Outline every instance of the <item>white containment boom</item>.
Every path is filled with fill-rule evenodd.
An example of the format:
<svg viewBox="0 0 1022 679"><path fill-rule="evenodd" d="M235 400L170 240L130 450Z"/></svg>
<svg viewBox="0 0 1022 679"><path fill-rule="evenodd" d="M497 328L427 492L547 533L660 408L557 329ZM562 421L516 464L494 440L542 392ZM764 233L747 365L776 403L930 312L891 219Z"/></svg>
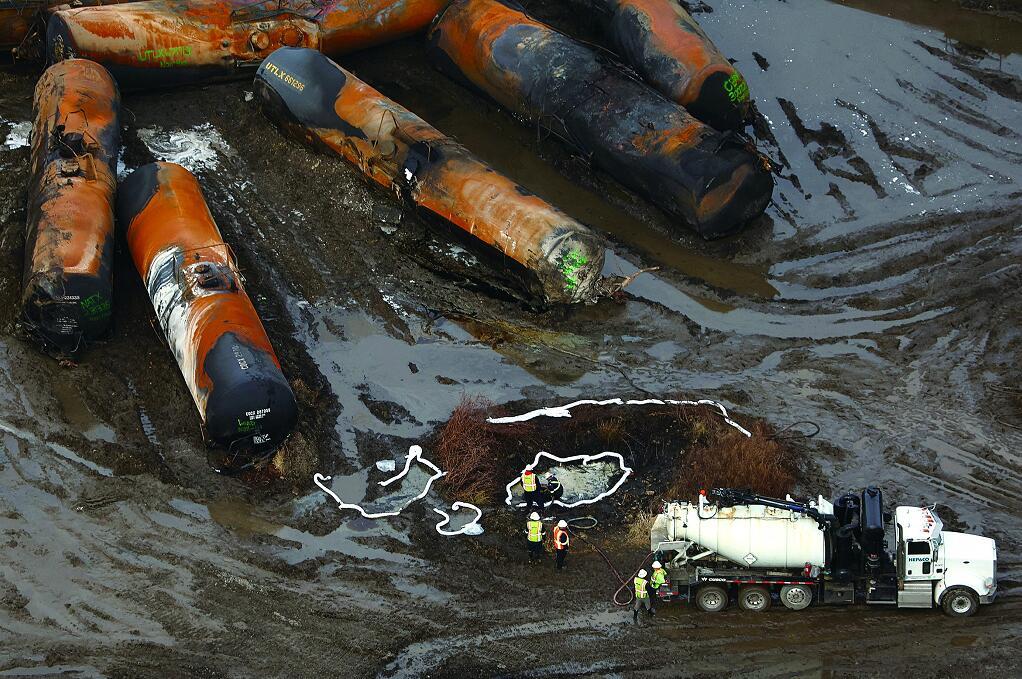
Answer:
<svg viewBox="0 0 1022 679"><path fill-rule="evenodd" d="M823 568L826 564L826 535L816 520L802 513L758 505L738 505L731 507L717 507L712 504L670 503L656 520L653 530L653 550L657 550L660 543L689 541L702 551L710 551L740 566L763 568L802 568L806 563ZM834 510L829 502L820 498L820 511L830 513Z"/></svg>

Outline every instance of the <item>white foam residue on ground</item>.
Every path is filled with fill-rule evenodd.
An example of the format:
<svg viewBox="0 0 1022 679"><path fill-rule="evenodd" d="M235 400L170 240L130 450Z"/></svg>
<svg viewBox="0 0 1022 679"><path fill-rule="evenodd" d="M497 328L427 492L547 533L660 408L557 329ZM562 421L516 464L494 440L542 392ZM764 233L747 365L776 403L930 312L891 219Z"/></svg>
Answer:
<svg viewBox="0 0 1022 679"><path fill-rule="evenodd" d="M567 465L551 467L551 470L560 482L564 490L562 501L566 503L573 503L591 499L605 493L611 485L611 480L622 471L618 465L607 462L598 462L587 465Z"/></svg>
<svg viewBox="0 0 1022 679"><path fill-rule="evenodd" d="M188 130L164 130L155 126L138 129L138 136L158 160L180 164L192 173L216 169L219 165L219 154L227 154L231 149L216 129L208 122Z"/></svg>
<svg viewBox="0 0 1022 679"><path fill-rule="evenodd" d="M30 142L30 136L32 129L32 122L24 121L26 122L11 123L11 128L5 138L3 146L7 149L11 150L29 146ZM0 122L4 122L1 118Z"/></svg>

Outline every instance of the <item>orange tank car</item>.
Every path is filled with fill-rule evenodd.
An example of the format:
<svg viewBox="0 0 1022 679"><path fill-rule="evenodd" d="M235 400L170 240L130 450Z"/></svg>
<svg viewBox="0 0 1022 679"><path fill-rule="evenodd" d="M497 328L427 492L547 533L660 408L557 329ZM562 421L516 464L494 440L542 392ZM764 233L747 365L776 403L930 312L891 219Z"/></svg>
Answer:
<svg viewBox="0 0 1022 679"><path fill-rule="evenodd" d="M440 15L429 33L432 54L440 68L476 87L520 117L546 127L576 147L597 166L666 211L677 216L707 239L738 232L749 220L763 212L771 197L773 183L766 160L745 144L715 131L646 85L610 66L584 45L527 16L519 6L495 0L454 0Z"/></svg>
<svg viewBox="0 0 1022 679"><path fill-rule="evenodd" d="M240 472L273 452L291 432L297 421L297 403L259 318L244 288L230 252L213 220L195 177L180 165L154 162L133 172L119 187L117 206L119 228L124 232L129 252L151 298L159 322L199 412L208 443L228 451L217 471Z"/></svg>
<svg viewBox="0 0 1022 679"><path fill-rule="evenodd" d="M22 306L27 327L45 343L69 354L107 333L112 313L112 268L115 242L113 209L116 186L116 167L120 144L119 95L116 83L103 67L91 61L75 59L49 67L37 83L34 96L34 126L32 138L32 171L29 190Z"/></svg>
<svg viewBox="0 0 1022 679"><path fill-rule="evenodd" d="M749 89L742 75L721 53L688 12L675 0L583 0L593 10L608 42L624 62L636 70L644 80L669 98L685 107L693 116L719 130L741 128L748 117L750 105Z"/></svg>
<svg viewBox="0 0 1022 679"><path fill-rule="evenodd" d="M373 181L404 196L418 206L489 245L536 275L546 300L565 303L594 300L599 292L604 255L602 243L585 227L474 157L462 146L319 53L306 49L282 48L271 55L257 71L255 90L265 113L288 134L311 145L341 155Z"/></svg>
<svg viewBox="0 0 1022 679"><path fill-rule="evenodd" d="M21 49L29 43L37 44L37 40L44 31L48 12L65 4L67 0L0 0L0 54L10 51L21 57ZM78 0L77 5L115 4L135 1L133 0Z"/></svg>
<svg viewBox="0 0 1022 679"><path fill-rule="evenodd" d="M274 0L259 2L248 0L151 0L118 6L65 9L53 14L47 30L48 59L55 61L72 56L86 56L106 65L124 88L164 87L237 77L247 67L254 67L280 46L312 48L331 55L339 55L423 31L447 0Z"/></svg>

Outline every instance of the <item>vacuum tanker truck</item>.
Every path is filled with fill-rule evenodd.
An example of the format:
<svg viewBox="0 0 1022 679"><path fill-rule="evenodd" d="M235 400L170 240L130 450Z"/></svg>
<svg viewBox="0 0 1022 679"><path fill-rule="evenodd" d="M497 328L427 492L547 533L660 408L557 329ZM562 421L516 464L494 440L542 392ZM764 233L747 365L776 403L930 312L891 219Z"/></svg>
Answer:
<svg viewBox="0 0 1022 679"><path fill-rule="evenodd" d="M858 602L902 608L942 608L950 616L970 616L996 596L996 545L994 539L945 530L933 507L898 506L892 515L884 507L882 490L870 486L860 493L846 494L832 503L820 496L815 501L799 502L789 496L782 500L731 489L701 491L697 504L667 502L651 528L651 549L667 570L669 585L660 589L661 599L686 599L708 613L724 610L734 599L744 610L765 611L776 598L788 609L801 610L812 604L850 604ZM895 552L889 554L887 534L893 518Z"/></svg>

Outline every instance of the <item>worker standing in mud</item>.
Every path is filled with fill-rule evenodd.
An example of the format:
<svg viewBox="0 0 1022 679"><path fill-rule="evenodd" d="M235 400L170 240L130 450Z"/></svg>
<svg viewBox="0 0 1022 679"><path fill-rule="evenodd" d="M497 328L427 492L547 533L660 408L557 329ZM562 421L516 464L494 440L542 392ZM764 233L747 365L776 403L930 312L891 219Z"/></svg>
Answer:
<svg viewBox="0 0 1022 679"><path fill-rule="evenodd" d="M662 566L661 562L657 560L652 563L653 572L651 576L649 585L651 589L651 611L655 614L656 606L661 596L661 591L667 592L665 585L668 581L666 570Z"/></svg>
<svg viewBox="0 0 1022 679"><path fill-rule="evenodd" d="M527 510L534 505L538 509L542 509L543 505L538 478L530 465L526 467L521 477L521 481L524 493L525 506Z"/></svg>
<svg viewBox="0 0 1022 679"><path fill-rule="evenodd" d="M552 471L547 471L543 476L545 487L545 491L549 499L549 503L552 504L556 501L560 500L563 495L563 487Z"/></svg>
<svg viewBox="0 0 1022 679"><path fill-rule="evenodd" d="M556 557L556 570L562 570L564 562L570 543L570 539L567 522L564 520L560 520L554 530L553 534L553 538Z"/></svg>
<svg viewBox="0 0 1022 679"><path fill-rule="evenodd" d="M537 512L533 512L530 516L527 525L527 541L530 563L542 558L544 550L542 541L544 532L542 523L540 516Z"/></svg>
<svg viewBox="0 0 1022 679"><path fill-rule="evenodd" d="M640 569L634 579L635 599L633 607L633 621L637 623L640 608L645 608L647 615L655 615L650 603L649 593L648 589L647 572L645 569Z"/></svg>

